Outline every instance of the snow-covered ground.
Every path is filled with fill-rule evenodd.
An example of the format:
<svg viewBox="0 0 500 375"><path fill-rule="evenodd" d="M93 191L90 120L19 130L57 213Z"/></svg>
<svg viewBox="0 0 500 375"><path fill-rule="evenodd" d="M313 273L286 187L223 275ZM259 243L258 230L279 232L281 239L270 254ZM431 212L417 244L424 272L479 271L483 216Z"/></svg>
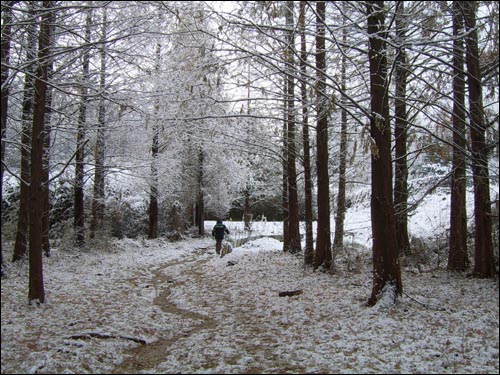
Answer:
<svg viewBox="0 0 500 375"><path fill-rule="evenodd" d="M172 243L162 240L124 240L111 242L106 249L83 252L54 250L51 258L45 260L45 284L48 302L40 307L26 305L27 275L25 265L9 266L9 278L2 280L2 373L313 373L499 373L499 322L498 281L473 279L440 270L422 273L403 272L405 294L397 306L368 308L365 304L372 288L369 257L362 259L360 268L351 272L340 265L334 275L303 269L301 258L281 252L281 243L275 239L261 238L237 248L223 258L216 256L212 239L204 238ZM279 298L280 291L302 290L301 295Z"/></svg>
<svg viewBox="0 0 500 375"><path fill-rule="evenodd" d="M272 237L281 235L282 224L262 221L252 223L252 233L245 233L241 222L225 222L231 232L230 241L250 236L256 238L236 248L222 259L215 254L213 241L210 237L171 242L166 240L124 239L80 251L55 245L50 258L44 258L44 272L47 301L41 306L28 306L27 301L27 264L7 264L7 275L1 285L1 373L459 373L499 373L499 280L481 280L447 272L434 266L403 269L404 294L397 305L389 307L381 304L369 309L365 304L371 292L371 271L369 208L361 205L346 215L346 243L355 254L337 254L335 275L304 269L301 257L282 253L282 243ZM429 198L410 219L410 232L428 236L438 236L447 224L448 197L437 194ZM279 292L301 290L300 295L280 297ZM209 234L214 222L206 222L206 230ZM8 260L10 246L4 246L4 255Z"/></svg>

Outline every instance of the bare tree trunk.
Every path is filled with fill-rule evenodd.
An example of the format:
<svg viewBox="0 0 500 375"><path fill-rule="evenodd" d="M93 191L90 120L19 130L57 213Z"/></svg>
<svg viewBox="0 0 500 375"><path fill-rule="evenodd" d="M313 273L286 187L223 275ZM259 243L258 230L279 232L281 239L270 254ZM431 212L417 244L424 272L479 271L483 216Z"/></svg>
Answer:
<svg viewBox="0 0 500 375"><path fill-rule="evenodd" d="M495 276L495 270L492 243L491 212L491 206L488 163L488 149L485 138L486 128L483 105L480 62L479 60L478 41L476 25L476 1L464 1L462 4L464 12L464 18L466 29L466 56L468 85L469 89L469 108L471 116L470 123L474 189L475 242L475 256L474 275L483 278L489 278Z"/></svg>
<svg viewBox="0 0 500 375"><path fill-rule="evenodd" d="M344 246L343 240L344 236L344 224L346 208L346 171L347 149L347 110L343 107L347 104L344 100L341 116L341 137L340 144L339 167L339 177L337 201L337 208L335 220L335 230L333 246L333 259L336 255ZM344 93L346 92L346 72L347 58L345 54L343 54L341 64L341 88ZM347 45L347 30L344 26L342 33L342 37L344 45ZM344 24L347 22L344 14Z"/></svg>
<svg viewBox="0 0 500 375"><path fill-rule="evenodd" d="M2 194L4 167L5 143L7 124L8 101L9 95L9 85L7 82L9 74L10 54L10 46L12 34L12 7L17 1L4 1L1 6L2 16L1 39L1 154L0 177L1 177L0 184L0 194Z"/></svg>
<svg viewBox="0 0 500 375"><path fill-rule="evenodd" d="M371 159L372 171L371 217L373 240L373 288L368 304L373 306L384 293L392 293L395 303L396 297L402 294L401 272L399 262L399 254L396 239L392 184L391 133L389 114L386 49L385 44L386 37L384 7L383 1L369 1L367 5L368 21L371 103L370 129L372 141Z"/></svg>
<svg viewBox="0 0 500 375"><path fill-rule="evenodd" d="M406 96L407 74L407 67L406 54L404 45L406 38L406 32L407 24L404 6L404 2L398 2L396 13L396 35L398 46L396 59L395 76L396 93L395 104L395 169L394 196L396 235L399 254L408 253L410 249L410 245L408 231L408 176L407 153L407 123Z"/></svg>
<svg viewBox="0 0 500 375"><path fill-rule="evenodd" d="M30 194L29 192L30 172L31 129L33 121L34 82L34 65L29 68L29 74L25 74L22 111L22 128L21 141L22 145L21 152L21 170L20 193L18 221L12 261L16 261L24 258L28 250L29 222L29 206ZM32 62L36 60L36 30L34 22L28 23L27 38L27 47L26 51L27 55L26 60ZM31 16L35 18L33 4L29 3L29 11Z"/></svg>
<svg viewBox="0 0 500 375"><path fill-rule="evenodd" d="M343 239L344 237L344 225L346 209L346 170L347 136L347 112L342 109L341 120L341 137L339 161L339 176L337 202L337 209L335 219L335 228L333 248L333 257L344 247Z"/></svg>
<svg viewBox="0 0 500 375"><path fill-rule="evenodd" d="M204 154L203 149L200 148L198 158L199 163L198 164L198 186L196 206L196 224L198 227L198 233L200 236L204 236L204 188L203 184L204 172L203 173L204 167Z"/></svg>
<svg viewBox="0 0 500 375"><path fill-rule="evenodd" d="M25 82L23 106L23 120L21 140L22 145L21 152L21 170L20 193L18 221L12 261L23 259L28 249L29 221L30 179L30 159L31 137L31 130L28 123L32 122L33 88L33 82ZM26 80L32 81L31 77L26 75Z"/></svg>
<svg viewBox="0 0 500 375"><path fill-rule="evenodd" d="M250 212L251 204L250 206L251 189L251 185L247 183L243 192L244 197L243 208L243 212L244 230L249 231L251 230L251 221L253 217ZM248 67L248 72L247 95L248 100L247 109L247 115L251 115L250 106L251 94L250 89L251 85L250 64Z"/></svg>
<svg viewBox="0 0 500 375"><path fill-rule="evenodd" d="M153 239L158 237L158 176L157 163L159 147L159 127L158 120L155 115L155 117L153 120L153 136L151 150L152 155L151 168L150 202L149 203L149 215L148 238Z"/></svg>
<svg viewBox="0 0 500 375"><path fill-rule="evenodd" d="M283 251L288 252L290 248L289 217L289 206L288 199L289 201L288 186L288 166L287 168L288 160L288 145L287 147L288 137L287 138L288 131L287 112L288 104L287 95L288 91L287 87L288 83L286 76L284 78L284 91L283 134L283 140L282 161L283 165L282 194L283 225Z"/></svg>
<svg viewBox="0 0 500 375"><path fill-rule="evenodd" d="M307 56L305 30L305 1L300 1L300 14L299 19L301 38L301 58L300 62L301 82L302 119L304 156L303 158L304 174L305 196L305 224L306 230L305 234L306 238L305 242L304 259L305 265L312 267L314 255L313 233L312 186L310 151L310 143L308 119L308 105L306 79L306 70Z"/></svg>
<svg viewBox="0 0 500 375"><path fill-rule="evenodd" d="M159 148L159 134L160 130L159 117L159 112L160 108L159 99L155 99L153 125L153 136L151 150L152 155L151 168L151 180L150 193L148 238L153 239L158 237L158 168L157 168ZM161 61L161 44L157 42L156 49L156 63L155 70L157 74L159 72ZM161 13L159 13L159 17L161 18Z"/></svg>
<svg viewBox="0 0 500 375"><path fill-rule="evenodd" d="M6 137L9 90L9 85L7 82L9 73L8 69L10 57L10 45L12 30L11 26L12 22L12 7L17 1L3 1L1 7L2 15L1 38L1 118L1 148L0 177L0 201L3 196L3 184L4 166L5 144L4 140ZM2 275L3 273L3 252L0 247L0 263L2 267Z"/></svg>
<svg viewBox="0 0 500 375"><path fill-rule="evenodd" d="M317 93L317 128L316 132L317 154L317 195L318 215L316 249L314 260L314 268L315 270L322 265L328 270L332 268L331 249L330 212L328 162L328 97L326 94L326 63L325 40L325 20L326 6L324 1L318 1L316 5L316 45Z"/></svg>
<svg viewBox="0 0 500 375"><path fill-rule="evenodd" d="M288 82L287 87L287 99L288 103L287 110L287 142L288 150L287 154L288 160L287 164L288 172L287 170L288 183L289 227L290 245L289 252L294 253L299 253L301 249L299 225L299 215L297 185L296 160L296 145L295 136L296 132L295 128L294 83L295 66L294 59L294 19L293 15L294 1L287 1L285 8L286 10L285 14L287 29L287 78Z"/></svg>
<svg viewBox="0 0 500 375"><path fill-rule="evenodd" d="M50 195L49 180L50 160L51 130L52 100L52 93L53 91L51 86L47 86L46 97L46 101L45 105L46 109L44 135L44 145L42 179L43 206L42 219L42 232L43 250L46 256L50 257L50 241L49 237L50 225ZM47 67L48 81L52 80L53 66L51 60ZM55 35L55 30L51 30L51 36ZM54 28L55 24L50 26Z"/></svg>
<svg viewBox="0 0 500 375"><path fill-rule="evenodd" d="M92 215L90 231L90 238L94 238L97 228L102 228L104 213L104 207L105 161L105 138L106 116L105 98L101 97L98 110L98 130L95 148L95 163L94 186L92 208ZM101 41L101 49L100 86L100 92L103 93L106 85L106 55L105 46L107 30L107 20L106 9L103 7L103 17Z"/></svg>
<svg viewBox="0 0 500 375"><path fill-rule="evenodd" d="M448 270L459 271L464 271L468 268L469 261L467 253L467 224L466 201L466 162L465 158L466 140L466 128L465 91L464 50L463 40L459 37L464 31L461 1L453 1L453 31L454 35L453 44L453 163L451 182L450 232L448 264Z"/></svg>
<svg viewBox="0 0 500 375"><path fill-rule="evenodd" d="M81 89L81 99L78 124L76 145L75 172L74 195L74 221L75 241L76 245L82 247L85 243L85 223L84 200L84 168L85 146L85 140L87 116L88 98L89 73L90 61L90 47L86 46L83 55L82 75L83 83ZM90 45L91 41L91 32L92 14L90 8L86 12L85 42Z"/></svg>
<svg viewBox="0 0 500 375"><path fill-rule="evenodd" d="M250 204L250 190L247 186L247 188L245 188L243 192L244 198L243 214L244 228L247 231L251 229L251 225Z"/></svg>
<svg viewBox="0 0 500 375"><path fill-rule="evenodd" d="M31 184L30 214L29 223L30 230L29 239L29 286L28 299L30 304L34 302L39 303L45 303L45 295L43 279L42 257L43 239L43 230L41 218L44 210L43 199L43 159L45 140L44 133L46 112L45 108L46 100L50 46L52 39L51 32L55 17L53 7L54 1L44 1L42 8L42 18L39 35L38 62L38 67L36 72L31 154L30 182Z"/></svg>

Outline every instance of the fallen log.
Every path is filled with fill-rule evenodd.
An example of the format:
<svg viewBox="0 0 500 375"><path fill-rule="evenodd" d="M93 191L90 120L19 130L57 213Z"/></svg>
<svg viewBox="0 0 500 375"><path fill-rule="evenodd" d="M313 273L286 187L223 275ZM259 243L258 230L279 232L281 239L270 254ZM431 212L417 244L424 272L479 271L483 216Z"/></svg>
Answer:
<svg viewBox="0 0 500 375"><path fill-rule="evenodd" d="M302 294L304 292L301 289L300 290L286 291L279 292L279 297L289 296L293 296Z"/></svg>
<svg viewBox="0 0 500 375"><path fill-rule="evenodd" d="M92 332L90 333L86 333L77 335L73 335L69 337L69 339L80 340L87 340L91 338L110 339L120 339L129 340L143 345L147 344L145 340L133 337L124 336L118 335L120 336L104 334L100 333Z"/></svg>

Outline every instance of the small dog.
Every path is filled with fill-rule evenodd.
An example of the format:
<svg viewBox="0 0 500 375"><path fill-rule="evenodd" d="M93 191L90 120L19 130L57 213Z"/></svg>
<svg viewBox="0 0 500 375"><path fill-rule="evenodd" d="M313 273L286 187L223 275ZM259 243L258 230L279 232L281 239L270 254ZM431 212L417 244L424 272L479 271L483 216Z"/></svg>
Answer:
<svg viewBox="0 0 500 375"><path fill-rule="evenodd" d="M227 254L231 253L232 251L232 246L230 242L224 241L223 241L221 249L221 254L220 256L221 258Z"/></svg>

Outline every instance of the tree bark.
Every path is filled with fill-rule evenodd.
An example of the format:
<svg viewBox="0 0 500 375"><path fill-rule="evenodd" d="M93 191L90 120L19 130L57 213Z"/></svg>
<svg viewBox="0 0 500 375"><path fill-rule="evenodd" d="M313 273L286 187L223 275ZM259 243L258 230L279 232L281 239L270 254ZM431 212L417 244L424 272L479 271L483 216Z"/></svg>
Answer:
<svg viewBox="0 0 500 375"><path fill-rule="evenodd" d="M248 231L251 230L251 225L250 204L250 188L246 187L243 192L243 212L244 230Z"/></svg>
<svg viewBox="0 0 500 375"><path fill-rule="evenodd" d="M318 1L316 5L316 27L317 31L316 40L316 46L317 92L317 121L316 132L317 154L317 195L318 215L316 247L314 261L314 270L318 269L322 264L329 271L332 265L331 258L330 208L328 164L328 105L329 99L326 93L326 63L325 40L325 20L326 6L324 1Z"/></svg>
<svg viewBox="0 0 500 375"><path fill-rule="evenodd" d="M341 116L341 137L340 144L339 167L339 176L337 202L337 209L335 219L335 229L333 247L332 249L333 259L344 246L343 237L344 239L344 226L346 207L346 172L347 150L347 112L345 108L346 103L344 100ZM346 85L346 75L347 57L343 53L341 63L341 89L345 94L347 90ZM344 45L347 45L347 30L345 26L342 31L342 38ZM344 26L346 23L346 17L344 14Z"/></svg>
<svg viewBox="0 0 500 375"><path fill-rule="evenodd" d="M374 306L384 292L388 292L387 288L392 289L394 298L402 294L402 286L395 227L392 184L391 133L389 114L386 47L385 48L386 39L384 7L383 1L371 1L367 2L368 24L371 106L370 131L372 140L371 161L371 184L372 188L371 201L371 217L373 241L373 288L368 304Z"/></svg>
<svg viewBox="0 0 500 375"><path fill-rule="evenodd" d="M287 144L288 150L287 155L288 159L287 166L288 188L288 201L289 233L290 243L289 252L294 254L301 252L301 248L299 226L299 215L297 185L296 158L296 144L295 137L296 133L295 124L295 108L294 103L295 99L294 86L295 65L294 58L295 51L294 44L294 19L293 15L294 1L287 1L285 8L286 10L285 14L287 29L287 73L287 126Z"/></svg>
<svg viewBox="0 0 500 375"><path fill-rule="evenodd" d="M159 149L160 123L159 116L160 106L159 99L155 99L153 125L153 134L151 150L152 157L151 166L151 182L150 191L149 214L148 238L153 239L158 237L158 166L157 168ZM161 62L161 43L156 43L156 63L155 70L158 75ZM161 11L159 14L159 18L161 18Z"/></svg>
<svg viewBox="0 0 500 375"><path fill-rule="evenodd" d="M300 1L300 14L299 19L301 39L301 53L300 57L301 87L302 114L303 146L304 188L305 186L305 236L304 263L308 266L312 266L314 257L313 230L312 189L312 185L310 147L310 143L308 117L308 101L307 96L306 73L307 55L305 29L305 1Z"/></svg>
<svg viewBox="0 0 500 375"><path fill-rule="evenodd" d="M283 251L288 252L290 248L289 204L288 202L289 198L288 177L288 166L287 168L288 160L288 148L287 144L288 140L287 133L288 135L288 127L287 114L288 102L287 98L288 88L287 90L288 81L285 75L284 80L284 94L283 92L284 100L283 125L283 139L282 160L283 166L282 173L283 171L282 186L282 200L283 222Z"/></svg>
<svg viewBox="0 0 500 375"><path fill-rule="evenodd" d="M94 238L98 227L101 231L104 217L105 173L105 139L106 113L105 100L103 96L99 100L98 115L98 127L97 138L95 148L95 163L94 186L92 206L92 215L90 231L90 238ZM106 57L105 44L107 37L107 20L106 9L104 8L102 28L100 58L101 56L100 77L99 87L102 96L106 86Z"/></svg>
<svg viewBox="0 0 500 375"><path fill-rule="evenodd" d="M42 232L43 252L48 258L50 255L50 240L49 236L50 226L50 192L49 183L50 157L51 135L51 127L50 123L52 112L52 95L53 91L51 86L47 85L45 108L46 108L45 113L44 142L43 162L42 179L42 197L43 201L42 203L43 207L42 216ZM53 68L52 61L47 66L47 72L48 80L51 81L52 79ZM51 30L51 35L55 35L55 30ZM54 29L55 25L50 25Z"/></svg>
<svg viewBox="0 0 500 375"><path fill-rule="evenodd" d="M450 231L448 263L448 269L454 271L465 271L469 265L469 261L467 253L467 223L466 200L466 162L465 158L466 140L466 130L465 89L464 54L464 49L463 40L459 37L464 31L461 1L453 1L453 8L453 104L453 148L451 186Z"/></svg>
<svg viewBox="0 0 500 375"><path fill-rule="evenodd" d="M16 1L7 1L2 3L1 9L2 13L1 40L1 110L1 145L0 180L0 199L3 203L3 184L4 166L5 144L4 140L6 137L9 88L10 85L7 83L9 72L8 68L10 57L10 46L12 30L11 26L12 22L12 7ZM4 262L2 249L0 247L0 264L2 267L2 275L3 273L3 262Z"/></svg>
<svg viewBox="0 0 500 375"><path fill-rule="evenodd" d="M90 59L90 47L86 46L83 54L82 75L81 99L78 124L76 144L75 171L74 196L74 223L75 241L76 245L80 247L85 244L85 222L84 199L84 175L85 141L88 101L88 94ZM85 42L90 45L91 41L91 31L92 15L91 10L86 10Z"/></svg>
<svg viewBox="0 0 500 375"><path fill-rule="evenodd" d="M30 195L29 191L30 179L30 160L31 138L31 128L33 121L34 82L34 65L29 68L29 74L25 75L23 96L22 113L22 128L21 141L22 145L21 152L21 170L20 193L18 221L12 261L16 261L24 258L28 250L29 222L29 205ZM34 22L28 23L27 38L27 60L32 62L36 60L36 30ZM29 10L31 17L35 17L34 12L33 4L29 3Z"/></svg>
<svg viewBox="0 0 500 375"><path fill-rule="evenodd" d="M151 168L150 202L149 203L149 214L148 239L154 239L158 237L158 174L157 165L159 146L159 130L158 119L156 118L152 120L154 121L153 130L153 136L151 150L152 155Z"/></svg>
<svg viewBox="0 0 500 375"><path fill-rule="evenodd" d="M406 38L406 31L407 25L404 4L404 2L398 2L396 12L396 35L398 47L395 65L395 91L396 95L395 100L395 169L394 196L395 219L397 243L399 254L409 253L410 245L408 231L408 176L407 153L407 131L408 125L406 103L407 69L406 53L404 46Z"/></svg>
<svg viewBox="0 0 500 375"><path fill-rule="evenodd" d="M467 79L469 90L469 101L471 142L474 188L475 247L475 262L473 274L477 277L486 278L494 277L495 271L492 243L491 212L491 206L488 163L488 149L486 143L486 128L483 105L481 75L476 24L476 13L477 1L464 1L462 4L464 12L464 18L466 30L466 51Z"/></svg>
<svg viewBox="0 0 500 375"><path fill-rule="evenodd" d="M52 39L51 32L55 17L53 7L54 1L44 1L42 7L41 24L39 33L38 62L38 67L36 72L32 137L30 178L31 190L29 225L30 229L29 240L29 288L28 297L29 303L45 303L45 296L43 277L42 257L43 239L43 228L41 218L44 210L43 199L43 159L45 140L44 134L46 110L46 100L50 46Z"/></svg>
<svg viewBox="0 0 500 375"><path fill-rule="evenodd" d="M196 224L198 227L198 233L200 236L204 236L204 188L203 184L204 172L204 152L200 147L198 158L198 186L196 206Z"/></svg>

